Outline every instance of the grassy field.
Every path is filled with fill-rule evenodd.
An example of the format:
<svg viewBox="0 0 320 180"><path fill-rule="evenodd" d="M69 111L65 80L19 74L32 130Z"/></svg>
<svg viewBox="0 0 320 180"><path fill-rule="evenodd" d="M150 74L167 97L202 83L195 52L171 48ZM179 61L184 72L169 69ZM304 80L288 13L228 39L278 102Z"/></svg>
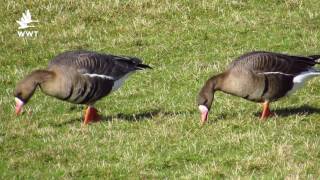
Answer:
<svg viewBox="0 0 320 180"><path fill-rule="evenodd" d="M0 44L0 179L53 179L57 178L70 179L102 178L113 179L173 179L252 178L318 179L320 175L320 78L308 82L306 87L290 97L272 104L272 108L277 115L264 123L258 122L262 105L217 92L212 112L209 117L209 123L203 127L199 126L200 115L196 105L196 96L204 81L213 74L223 71L229 62L243 53L254 50L264 50L304 55L320 54L320 2L316 0L286 0L280 1L258 0L240 0L228 1L216 0L186 1L150 0L84 1L43 0L45 1L6 1L1 3L0 10ZM84 107L63 102L47 96L38 91L26 106L26 112L18 118L14 113L14 99L12 95L16 82L34 69L45 68L49 60L59 53L75 49L86 49L115 54L137 56L155 69L135 73L119 91L98 102L96 106L104 116L104 121L85 127L81 127ZM20 38L17 21L26 9L30 9L33 19L39 20L31 30L39 32L36 37Z"/></svg>

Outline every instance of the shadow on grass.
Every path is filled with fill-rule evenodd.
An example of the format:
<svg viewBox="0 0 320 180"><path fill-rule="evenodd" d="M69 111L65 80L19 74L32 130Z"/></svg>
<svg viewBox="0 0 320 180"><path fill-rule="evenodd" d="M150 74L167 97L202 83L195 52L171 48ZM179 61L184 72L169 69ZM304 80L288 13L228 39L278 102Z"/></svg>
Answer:
<svg viewBox="0 0 320 180"><path fill-rule="evenodd" d="M308 105L303 105L299 107L289 108L283 108L272 110L272 109L270 110L278 116L281 117L286 117L296 115L307 115L316 114L320 114L320 108L312 107ZM261 113L262 112L257 112L256 111L255 116L260 117Z"/></svg>
<svg viewBox="0 0 320 180"><path fill-rule="evenodd" d="M209 116L207 121L206 124L214 124L218 122L218 121L222 121L228 119L230 117L235 117L231 115L229 115L226 113L220 113L215 115L213 116L215 117L210 116L212 117ZM200 115L200 113L198 118L199 122L201 118Z"/></svg>
<svg viewBox="0 0 320 180"><path fill-rule="evenodd" d="M102 115L101 123L102 122L107 122L117 119L124 121L135 122L139 121L152 120L153 117L156 116L173 116L181 114L191 114L195 112L193 111L183 111L171 112L165 111L161 109L153 109L151 110L135 114L131 114L119 113L120 114L106 116ZM61 123L53 125L59 127L64 126L70 124L78 123L82 123L83 121L83 117L79 117L77 118L73 118L67 121Z"/></svg>
<svg viewBox="0 0 320 180"><path fill-rule="evenodd" d="M304 105L299 107L293 108L288 108L278 109L274 110L274 113L281 117L285 117L295 115L307 115L316 114L320 114L320 108L312 107L308 105Z"/></svg>
<svg viewBox="0 0 320 180"><path fill-rule="evenodd" d="M72 124L78 123L82 123L83 119L81 118L73 118L71 119L67 119L69 120L59 123L50 123L52 126L57 127L61 127Z"/></svg>
<svg viewBox="0 0 320 180"><path fill-rule="evenodd" d="M162 113L160 109L156 109L152 110L136 114L128 114L120 113L116 115L104 116L102 116L102 121L112 121L114 119L118 119L128 121L137 121L150 120L155 116L160 115L158 114Z"/></svg>
<svg viewBox="0 0 320 180"><path fill-rule="evenodd" d="M178 112L165 111L162 109L153 109L148 111L147 111L136 114L130 114L120 113L116 115L107 116L103 116L102 119L104 121L112 121L113 119L117 119L127 121L132 121L132 122L136 121L153 120L151 119L155 116L173 116L185 114L191 114L195 112L193 111L188 110L186 111L176 111Z"/></svg>

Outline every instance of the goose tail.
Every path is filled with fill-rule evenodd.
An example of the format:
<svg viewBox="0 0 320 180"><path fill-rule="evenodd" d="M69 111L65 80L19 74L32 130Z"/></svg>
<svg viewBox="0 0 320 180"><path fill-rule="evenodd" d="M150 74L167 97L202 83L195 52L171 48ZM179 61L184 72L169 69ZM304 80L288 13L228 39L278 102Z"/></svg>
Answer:
<svg viewBox="0 0 320 180"><path fill-rule="evenodd" d="M307 57L311 58L313 60L315 60L313 61L317 64L320 64L320 55L312 55Z"/></svg>
<svg viewBox="0 0 320 180"><path fill-rule="evenodd" d="M154 69L148 65L140 63L141 64L139 64L136 66L137 70L150 69Z"/></svg>
<svg viewBox="0 0 320 180"><path fill-rule="evenodd" d="M154 69L148 65L142 63L142 60L138 58L134 57L130 57L130 60L135 63L135 69L137 70L152 69Z"/></svg>

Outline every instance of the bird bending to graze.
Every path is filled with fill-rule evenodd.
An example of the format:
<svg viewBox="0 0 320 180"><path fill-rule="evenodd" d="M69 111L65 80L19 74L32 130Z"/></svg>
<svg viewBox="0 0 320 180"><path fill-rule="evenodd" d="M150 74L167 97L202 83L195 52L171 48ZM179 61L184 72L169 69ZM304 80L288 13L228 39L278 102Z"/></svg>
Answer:
<svg viewBox="0 0 320 180"><path fill-rule="evenodd" d="M214 95L217 90L255 102L263 102L263 110L261 116L262 121L267 118L272 114L269 109L269 103L278 100L278 99L291 94L301 87L302 87L305 82L313 77L320 75L320 70L312 68L315 64L319 64L320 55L314 55L305 57L303 56L295 56L270 52L259 51L255 52L251 52L243 55L231 62L227 70L208 79L200 91L198 97L198 103L201 114L201 120L202 124L207 121L209 112L214 99Z"/></svg>
<svg viewBox="0 0 320 180"><path fill-rule="evenodd" d="M76 104L84 104L88 105L84 119L84 125L100 119L96 109L93 106L95 102L115 91L121 86L126 78L134 72L138 70L142 70L151 67L142 63L138 58L130 57L125 57L110 55L89 51L80 51L71 51L62 53L51 60L47 69L33 71L17 84L14 94L16 102L16 115L20 114L22 110L22 106L27 103L34 93L37 87L39 87L46 94L53 97Z"/></svg>

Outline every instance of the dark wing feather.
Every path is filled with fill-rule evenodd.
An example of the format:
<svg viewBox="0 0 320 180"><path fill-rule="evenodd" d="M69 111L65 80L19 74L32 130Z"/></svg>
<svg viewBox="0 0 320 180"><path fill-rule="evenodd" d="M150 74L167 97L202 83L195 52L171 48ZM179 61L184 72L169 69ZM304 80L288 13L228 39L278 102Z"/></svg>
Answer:
<svg viewBox="0 0 320 180"><path fill-rule="evenodd" d="M140 59L131 57L123 57L111 55L103 54L95 52L89 51L84 51L71 51L63 53L57 56L49 63L49 67L54 65L58 65L71 66L77 69L80 73L84 73L104 75L113 77L115 80L119 79L124 76L130 72L144 68L149 67L149 66L142 64Z"/></svg>
<svg viewBox="0 0 320 180"><path fill-rule="evenodd" d="M253 52L245 54L246 55L241 56L235 60L229 65L229 69L236 68L244 68L258 73L269 72L278 72L295 75L307 70L316 64L316 56L305 57L301 56L293 56L284 54L268 52L260 51L256 51L258 52Z"/></svg>

